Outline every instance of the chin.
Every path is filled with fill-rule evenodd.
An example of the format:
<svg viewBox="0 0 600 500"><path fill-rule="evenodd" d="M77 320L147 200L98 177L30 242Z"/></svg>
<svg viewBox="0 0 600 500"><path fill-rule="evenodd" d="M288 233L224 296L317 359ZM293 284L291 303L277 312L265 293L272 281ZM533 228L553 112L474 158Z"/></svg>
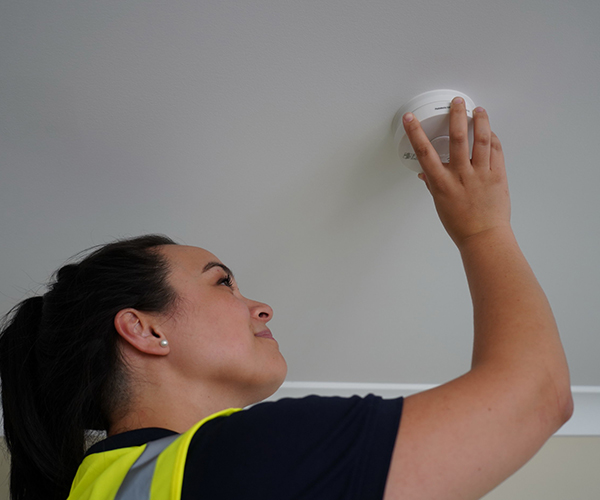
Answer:
<svg viewBox="0 0 600 500"><path fill-rule="evenodd" d="M266 399L274 394L282 385L287 375L287 364L282 356L281 358L281 362L278 366L277 370L273 371L268 379L263 381L258 387L255 387L254 396L254 400L251 404L256 404Z"/></svg>

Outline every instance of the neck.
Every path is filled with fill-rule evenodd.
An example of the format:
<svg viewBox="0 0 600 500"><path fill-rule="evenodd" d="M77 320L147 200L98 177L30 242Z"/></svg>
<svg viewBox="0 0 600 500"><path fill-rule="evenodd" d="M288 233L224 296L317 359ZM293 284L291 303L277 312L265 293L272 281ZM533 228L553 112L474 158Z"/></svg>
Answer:
<svg viewBox="0 0 600 500"><path fill-rule="evenodd" d="M145 390L140 392L131 403L129 411L112 422L108 432L109 436L135 429L154 427L169 429L178 433L183 433L199 421L217 412L231 408L242 408L256 401L245 401L225 388L218 390L195 386L194 388L159 387L148 384Z"/></svg>

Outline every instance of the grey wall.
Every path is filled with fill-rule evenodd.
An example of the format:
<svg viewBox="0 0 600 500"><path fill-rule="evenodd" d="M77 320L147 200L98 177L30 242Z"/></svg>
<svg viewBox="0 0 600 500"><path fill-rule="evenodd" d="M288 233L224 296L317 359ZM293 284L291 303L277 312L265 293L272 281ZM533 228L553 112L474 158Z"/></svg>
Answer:
<svg viewBox="0 0 600 500"><path fill-rule="evenodd" d="M413 173L398 166L389 125L397 108L415 94L438 87L463 90L488 111L505 148L513 199L513 223L520 241L551 300L565 339L575 384L600 386L598 285L600 270L596 260L600 235L597 164L599 53L600 4L594 0L481 2L477 1L254 1L130 0L110 1L24 0L0 5L0 233L0 307L5 312L28 290L37 288L69 255L115 237L162 231L186 243L207 247L233 268L246 295L269 303L276 310L272 328L290 362L289 380L439 383L468 369L471 331L470 301L458 254L437 220L427 191Z"/></svg>

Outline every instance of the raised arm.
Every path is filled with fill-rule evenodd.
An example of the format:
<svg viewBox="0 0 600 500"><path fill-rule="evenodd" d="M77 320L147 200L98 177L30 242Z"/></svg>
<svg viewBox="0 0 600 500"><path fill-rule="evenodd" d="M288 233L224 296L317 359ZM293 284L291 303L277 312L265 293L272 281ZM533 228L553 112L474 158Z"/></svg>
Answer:
<svg viewBox="0 0 600 500"><path fill-rule="evenodd" d="M461 99L454 99L450 114L450 164L443 164L416 119L410 114L404 116L404 127L424 171L421 175L433 197L441 221L460 251L468 281L474 308L474 345L471 371L453 381L407 398L393 455L384 498L408 500L459 500L478 499L520 468L572 414L572 403L568 368L553 315L544 293L519 248L510 225L510 203L502 150L499 139L491 131L486 111L478 107L474 113L474 144L472 161L469 152L466 109Z"/></svg>

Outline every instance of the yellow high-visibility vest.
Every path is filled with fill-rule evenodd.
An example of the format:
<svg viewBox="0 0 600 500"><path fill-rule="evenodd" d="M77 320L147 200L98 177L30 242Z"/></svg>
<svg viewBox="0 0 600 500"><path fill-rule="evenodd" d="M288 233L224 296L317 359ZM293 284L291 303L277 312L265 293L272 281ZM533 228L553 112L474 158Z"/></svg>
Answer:
<svg viewBox="0 0 600 500"><path fill-rule="evenodd" d="M224 410L209 416L196 424L184 433L165 437L142 445L94 453L85 458L79 468L73 482L68 500L180 500L185 466L189 445L196 431L208 421L221 416L228 416L242 409Z"/></svg>

